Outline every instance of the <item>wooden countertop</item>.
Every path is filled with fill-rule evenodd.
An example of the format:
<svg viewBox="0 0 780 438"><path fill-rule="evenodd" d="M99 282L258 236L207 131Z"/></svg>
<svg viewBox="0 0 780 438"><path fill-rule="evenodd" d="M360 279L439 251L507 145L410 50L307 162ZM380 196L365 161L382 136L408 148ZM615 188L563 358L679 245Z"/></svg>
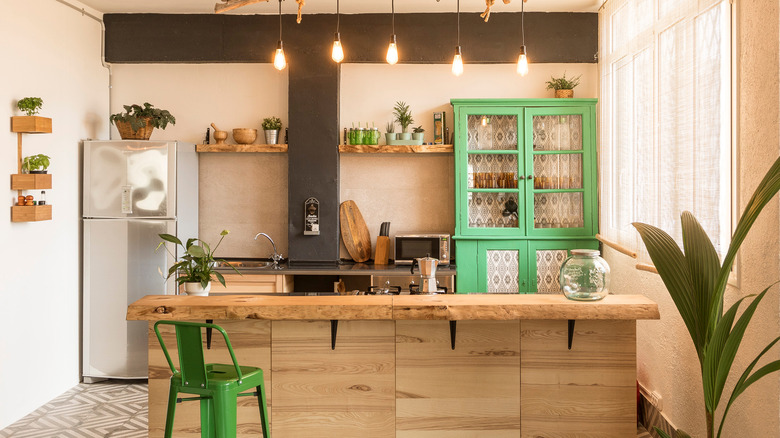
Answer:
<svg viewBox="0 0 780 438"><path fill-rule="evenodd" d="M602 300L593 302L583 302L568 300L562 295L527 294L475 294L471 295L412 295L390 296L309 296L281 297L240 295L200 297L155 295L146 296L128 306L127 320L229 320L252 319L280 320L521 320L631 320L660 318L657 304L642 295L610 295Z"/></svg>

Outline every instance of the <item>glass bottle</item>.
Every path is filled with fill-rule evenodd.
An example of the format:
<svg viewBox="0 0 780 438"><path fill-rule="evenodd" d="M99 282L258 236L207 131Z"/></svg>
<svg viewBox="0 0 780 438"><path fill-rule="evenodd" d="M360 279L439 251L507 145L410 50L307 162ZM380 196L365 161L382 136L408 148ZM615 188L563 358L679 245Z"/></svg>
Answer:
<svg viewBox="0 0 780 438"><path fill-rule="evenodd" d="M45 191L41 191L40 197L38 203L38 205L45 205L46 203L46 196Z"/></svg>
<svg viewBox="0 0 780 438"><path fill-rule="evenodd" d="M573 249L570 256L564 262L560 270L560 284L565 296L571 300L589 301L600 300L608 294L610 271L609 265L600 255L599 250L581 249Z"/></svg>

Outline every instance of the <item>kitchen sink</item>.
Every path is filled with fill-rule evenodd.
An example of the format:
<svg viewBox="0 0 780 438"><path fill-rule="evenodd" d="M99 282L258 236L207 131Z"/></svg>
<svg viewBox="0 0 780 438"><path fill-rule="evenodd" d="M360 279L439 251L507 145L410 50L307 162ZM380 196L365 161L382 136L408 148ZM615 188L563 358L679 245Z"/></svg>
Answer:
<svg viewBox="0 0 780 438"><path fill-rule="evenodd" d="M240 270L243 269L263 269L272 268L274 264L272 261L262 260L226 260L225 262L217 261L215 267L217 269L224 269L231 270L226 262L228 262L234 267Z"/></svg>

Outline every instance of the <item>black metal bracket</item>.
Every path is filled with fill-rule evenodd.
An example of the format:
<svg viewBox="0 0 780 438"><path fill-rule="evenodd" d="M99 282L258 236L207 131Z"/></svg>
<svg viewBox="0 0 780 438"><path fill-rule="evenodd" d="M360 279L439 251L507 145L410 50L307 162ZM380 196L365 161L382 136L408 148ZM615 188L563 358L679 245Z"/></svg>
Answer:
<svg viewBox="0 0 780 438"><path fill-rule="evenodd" d="M211 348L212 337L212 333L213 329L207 326L206 331L206 337L207 349ZM208 324L213 324L213 319L207 319L206 322Z"/></svg>
<svg viewBox="0 0 780 438"><path fill-rule="evenodd" d="M572 346L573 338L574 334L575 320L570 319L569 321L568 319L568 349L571 350Z"/></svg>
<svg viewBox="0 0 780 438"><path fill-rule="evenodd" d="M335 350L336 341L338 326L338 320L331 320L331 350Z"/></svg>
<svg viewBox="0 0 780 438"><path fill-rule="evenodd" d="M456 337L457 321L449 321L450 330L451 344L451 349L454 350L455 348Z"/></svg>

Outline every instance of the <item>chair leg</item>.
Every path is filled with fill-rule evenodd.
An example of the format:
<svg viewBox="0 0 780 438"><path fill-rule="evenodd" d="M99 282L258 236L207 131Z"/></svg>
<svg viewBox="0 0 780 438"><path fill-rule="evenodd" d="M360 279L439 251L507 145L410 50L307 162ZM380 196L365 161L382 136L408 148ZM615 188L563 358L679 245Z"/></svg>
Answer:
<svg viewBox="0 0 780 438"><path fill-rule="evenodd" d="M214 403L212 398L202 398L200 401L201 433L201 438L215 438L216 434L215 425L216 425L214 416L215 414Z"/></svg>
<svg viewBox="0 0 780 438"><path fill-rule="evenodd" d="M259 407L263 429L263 438L270 438L270 431L268 414L267 409L267 403L264 388L264 384L262 384L258 386L257 385L256 389Z"/></svg>
<svg viewBox="0 0 780 438"><path fill-rule="evenodd" d="M172 438L172 433L178 393L177 388L171 382L169 393L169 397L166 417L166 421L164 435L165 438Z"/></svg>
<svg viewBox="0 0 780 438"><path fill-rule="evenodd" d="M228 391L214 391L214 414L216 429L216 438L236 438L237 432L237 393Z"/></svg>

